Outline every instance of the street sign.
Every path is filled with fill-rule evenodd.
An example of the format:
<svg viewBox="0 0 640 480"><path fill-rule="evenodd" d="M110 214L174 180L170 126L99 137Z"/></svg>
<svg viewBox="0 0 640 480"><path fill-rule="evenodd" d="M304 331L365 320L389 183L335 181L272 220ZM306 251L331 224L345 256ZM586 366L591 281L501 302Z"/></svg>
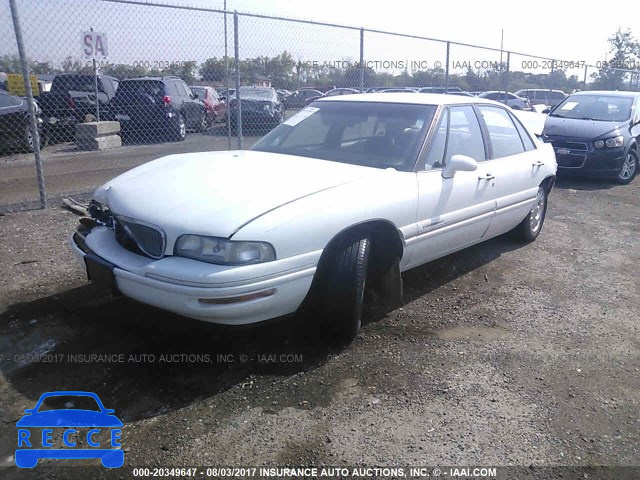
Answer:
<svg viewBox="0 0 640 480"><path fill-rule="evenodd" d="M107 38L106 33L92 31L82 32L82 47L85 58L93 59L100 58L104 58L108 56Z"/></svg>
<svg viewBox="0 0 640 480"><path fill-rule="evenodd" d="M23 75L19 74L7 74L7 88L9 92L14 95L21 96L26 96L26 92L24 83L24 79ZM32 90L34 95L39 95L39 90L38 83L36 75L29 75Z"/></svg>

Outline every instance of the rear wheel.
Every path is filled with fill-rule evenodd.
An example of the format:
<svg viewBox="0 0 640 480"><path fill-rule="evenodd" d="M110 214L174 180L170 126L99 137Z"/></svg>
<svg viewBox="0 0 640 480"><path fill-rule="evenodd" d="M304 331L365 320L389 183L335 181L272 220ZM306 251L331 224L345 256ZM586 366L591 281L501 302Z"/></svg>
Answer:
<svg viewBox="0 0 640 480"><path fill-rule="evenodd" d="M23 147L29 152L33 152L34 150L34 138L32 134L31 127L31 126L27 124L24 129L23 138Z"/></svg>
<svg viewBox="0 0 640 480"><path fill-rule="evenodd" d="M199 133L202 133L206 131L209 125L207 118L206 112L203 111L199 119L198 123L196 127L196 131Z"/></svg>
<svg viewBox="0 0 640 480"><path fill-rule="evenodd" d="M171 133L171 137L172 141L184 141L186 137L186 122L184 116L179 115Z"/></svg>
<svg viewBox="0 0 640 480"><path fill-rule="evenodd" d="M533 242L539 234L542 228L546 215L548 193L544 186L540 186L537 193L535 203L530 212L527 216L513 231L519 239L528 242Z"/></svg>
<svg viewBox="0 0 640 480"><path fill-rule="evenodd" d="M631 182L635 176L637 172L638 168L638 153L634 150L629 150L626 155L622 163L621 169L616 178L617 182L621 184L627 184Z"/></svg>

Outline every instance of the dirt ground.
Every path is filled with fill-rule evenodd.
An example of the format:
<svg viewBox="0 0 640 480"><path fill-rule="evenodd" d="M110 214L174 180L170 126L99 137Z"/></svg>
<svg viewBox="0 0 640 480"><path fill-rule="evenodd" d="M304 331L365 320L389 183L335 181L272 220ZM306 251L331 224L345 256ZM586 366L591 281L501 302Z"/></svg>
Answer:
<svg viewBox="0 0 640 480"><path fill-rule="evenodd" d="M113 299L93 290L66 245L78 217L60 208L0 215L0 465L12 465L17 433L15 423L44 391L81 390L96 392L125 424L122 434L126 466L372 465L512 465L546 473L538 478L600 478L590 473L538 469L551 466L640 466L640 178L627 187L579 180L561 180L553 191L543 232L535 243L524 246L502 236L414 270L405 275L405 306L384 314L370 314L358 338L347 348L331 351L304 340L299 333L306 319L297 317L248 328L228 329L182 318L121 298ZM129 478L128 474L97 467L90 476L81 468L42 467L29 471L0 467L3 478ZM640 470L633 470L615 478L639 478Z"/></svg>

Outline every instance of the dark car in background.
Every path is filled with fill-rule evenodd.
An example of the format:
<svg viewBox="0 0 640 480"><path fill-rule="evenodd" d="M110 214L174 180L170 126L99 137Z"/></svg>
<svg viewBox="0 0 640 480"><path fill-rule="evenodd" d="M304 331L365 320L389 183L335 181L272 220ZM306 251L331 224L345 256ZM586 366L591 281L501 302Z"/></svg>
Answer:
<svg viewBox="0 0 640 480"><path fill-rule="evenodd" d="M542 137L544 141L552 144L556 154L559 174L583 174L602 178L615 179L618 183L626 184L632 181L638 170L638 151L640 144L640 92L606 91L585 91L570 95L566 99L551 110L546 120Z"/></svg>
<svg viewBox="0 0 640 480"><path fill-rule="evenodd" d="M114 77L98 74L97 79L98 93L96 99L95 80L94 75L84 74L62 74L54 76L50 91L41 93L38 97L38 102L42 112L44 134L51 139L73 140L75 136L75 125L85 121L86 115L96 115L96 104L98 104L102 119L108 118L108 110L111 102L115 95L120 82Z"/></svg>
<svg viewBox="0 0 640 480"><path fill-rule="evenodd" d="M264 87L242 86L239 91L243 131L261 131L270 130L284 121L284 106L274 89L270 87ZM237 97L233 97L229 102L230 123L232 131L236 132L238 124L238 101Z"/></svg>
<svg viewBox="0 0 640 480"><path fill-rule="evenodd" d="M0 91L0 150L11 153L19 151L33 151L34 147L34 140L32 134L27 99L10 94L4 91ZM39 126L41 125L40 110L36 103L36 113Z"/></svg>
<svg viewBox="0 0 640 480"><path fill-rule="evenodd" d="M284 104L287 109L297 108L301 108L305 106L308 99L314 97L320 97L324 93L318 90L308 88L310 89L301 89L294 92L290 95L284 99Z"/></svg>
<svg viewBox="0 0 640 480"><path fill-rule="evenodd" d="M171 141L184 141L187 129L192 129L199 132L205 131L208 126L206 110L202 101L198 100L185 82L178 77L166 76L164 77L145 77L123 80L120 84L116 95L111 104L111 114L113 119L120 122L122 135L126 140L138 135L146 140L153 136L158 136Z"/></svg>
<svg viewBox="0 0 640 480"><path fill-rule="evenodd" d="M210 127L217 122L225 121L227 108L225 102L221 100L219 95L215 88L207 86L190 86L191 90L204 105L207 117L207 121Z"/></svg>

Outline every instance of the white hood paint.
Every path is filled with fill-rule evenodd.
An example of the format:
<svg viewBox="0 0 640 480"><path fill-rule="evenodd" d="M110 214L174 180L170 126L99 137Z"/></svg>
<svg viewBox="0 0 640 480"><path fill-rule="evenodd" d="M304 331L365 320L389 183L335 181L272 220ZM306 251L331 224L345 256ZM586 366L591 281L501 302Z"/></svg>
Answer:
<svg viewBox="0 0 640 480"><path fill-rule="evenodd" d="M330 188L384 172L378 169L294 156L252 151L222 151L171 155L148 163L122 174L96 190L93 198L107 206L116 214L151 223L164 229L170 247L177 236L187 233L229 237L245 224L267 212L292 201Z"/></svg>

